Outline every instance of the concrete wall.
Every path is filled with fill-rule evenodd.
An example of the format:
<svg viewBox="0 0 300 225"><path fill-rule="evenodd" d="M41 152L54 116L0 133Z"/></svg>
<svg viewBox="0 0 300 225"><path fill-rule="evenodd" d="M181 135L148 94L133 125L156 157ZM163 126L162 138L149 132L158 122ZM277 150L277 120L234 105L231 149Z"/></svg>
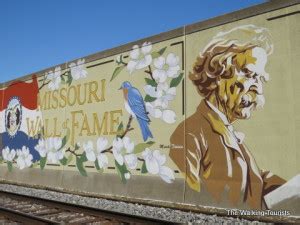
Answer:
<svg viewBox="0 0 300 225"><path fill-rule="evenodd" d="M263 210L269 208L278 210L282 214L299 215L300 178L298 142L299 138L298 77L296 73L298 66L300 32L299 21L299 1L274 1L213 19L188 26L56 66L1 85L1 137L0 141L2 152L0 176L4 181L99 196L205 211L227 213L221 208L258 209ZM136 116L132 118L124 105L126 101ZM244 140L236 131L242 131L245 135Z"/></svg>

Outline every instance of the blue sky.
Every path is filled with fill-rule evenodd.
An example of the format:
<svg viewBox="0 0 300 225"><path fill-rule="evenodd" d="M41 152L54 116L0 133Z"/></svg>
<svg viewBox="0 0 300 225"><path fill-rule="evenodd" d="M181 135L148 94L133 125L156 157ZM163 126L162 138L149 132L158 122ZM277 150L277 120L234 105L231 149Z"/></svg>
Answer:
<svg viewBox="0 0 300 225"><path fill-rule="evenodd" d="M196 22L264 2L264 0L209 0L205 1L195 0L180 1L176 0L154 0L150 1L134 0L123 1L119 0L113 1L87 0L0 0L0 82L4 82L77 58L108 49L133 41Z"/></svg>

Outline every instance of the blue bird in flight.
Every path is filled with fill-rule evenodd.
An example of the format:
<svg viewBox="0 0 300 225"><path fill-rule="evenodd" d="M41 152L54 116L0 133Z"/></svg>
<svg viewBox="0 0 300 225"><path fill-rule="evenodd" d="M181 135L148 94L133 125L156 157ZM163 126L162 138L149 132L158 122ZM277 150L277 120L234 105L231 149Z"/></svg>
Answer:
<svg viewBox="0 0 300 225"><path fill-rule="evenodd" d="M144 101L142 96L138 89L132 86L130 82L126 81L124 82L123 82L120 88L121 90L122 88L125 100L125 107L128 112L135 118L136 118L139 124L140 128L142 132L143 140L145 141L149 138L153 138L153 136L149 128L150 119L149 118L147 114L148 114L146 110Z"/></svg>

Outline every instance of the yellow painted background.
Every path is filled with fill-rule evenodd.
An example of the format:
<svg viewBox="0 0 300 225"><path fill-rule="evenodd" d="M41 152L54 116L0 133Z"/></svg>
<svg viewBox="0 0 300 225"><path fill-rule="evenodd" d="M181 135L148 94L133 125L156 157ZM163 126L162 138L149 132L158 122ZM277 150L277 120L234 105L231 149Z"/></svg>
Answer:
<svg viewBox="0 0 300 225"><path fill-rule="evenodd" d="M72 122L72 113L82 110L87 116L89 120L89 126L93 131L93 113L97 113L100 123L101 123L105 112L108 112L108 131L110 131L111 119L110 112L122 110L122 116L118 117L119 113L115 114L115 118L120 121L113 123L113 130L117 131L118 123L123 122L125 128L128 121L129 115L124 106L124 99L122 90L118 90L124 81L130 81L132 85L138 89L143 96L145 96L144 86L146 85L145 78L151 78L148 74L144 72L147 68L135 71L131 75L126 68L112 81L110 80L114 70L118 65L115 61L117 54L115 56L86 63L85 66L88 73L87 77L76 81L74 79L70 87L67 84L61 84L60 89L63 88L69 89L73 86L82 85L85 83L95 82L99 83L98 92L100 94L101 86L101 81L105 79L105 101L86 103L83 106L76 103L73 107L67 106L62 108L46 110L42 110L43 116L43 120L48 119L53 122L56 117L59 125L64 121L68 119ZM154 137L153 139L148 139L148 141L152 140L156 142L151 148L151 150L159 149L164 154L168 157L168 147L162 148L159 145L169 146L169 139L170 135L173 131L184 118L182 112L182 86L180 83L176 89L176 99L170 102L170 109L175 111L177 116L176 123L172 124L168 124L159 119L150 117L151 121L150 128ZM176 44L185 40L180 37L169 41L161 42L157 44L153 44L152 51L157 51L165 47L168 47L163 55L165 58L169 53L173 53L179 57L179 65L182 70L182 44ZM96 143L99 135L88 136L86 131L80 137L79 131L83 121L83 117L79 113L75 115L79 127L75 127L75 134L74 138L76 143L80 143L81 148L78 154L83 153L82 148L83 144L90 140L94 143L96 149ZM136 119L133 119L132 126L135 129L126 135L136 144L143 143L141 132ZM114 159L112 154L107 153L109 160L109 168L103 171L106 173L117 173L115 169L110 167L114 167ZM99 136L109 138L109 147L116 135L115 134L101 135ZM166 165L177 171L177 169L172 160L168 159ZM45 96L45 92L51 91L46 85L41 91L41 96ZM124 61L127 62L130 60L128 51L121 54L125 56ZM64 170L78 170L75 167L65 166ZM87 168L88 173L93 172L97 172L95 168ZM49 130L53 132L55 126L50 122ZM93 166L93 162L84 163L89 167ZM73 148L71 141L65 146ZM140 171L133 171L133 174L141 174ZM53 165L47 165L47 168L53 168ZM64 137L66 131L64 130L61 137ZM138 168L141 168L142 163L139 162ZM178 173L176 173L177 178L182 176ZM74 94L71 92L71 99L73 99ZM75 166L75 160L70 164ZM152 70L155 69L152 61ZM72 125L68 126L72 131ZM168 79L169 84L172 79ZM54 166L56 170L59 167ZM175 43L176 45L171 45Z"/></svg>

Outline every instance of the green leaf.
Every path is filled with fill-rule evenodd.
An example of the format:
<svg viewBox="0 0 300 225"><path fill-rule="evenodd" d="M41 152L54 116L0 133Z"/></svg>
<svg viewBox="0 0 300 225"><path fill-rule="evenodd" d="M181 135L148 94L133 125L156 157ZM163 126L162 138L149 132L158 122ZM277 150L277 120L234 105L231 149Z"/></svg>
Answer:
<svg viewBox="0 0 300 225"><path fill-rule="evenodd" d="M145 160L142 165L141 172L143 174L148 173L148 169L147 171Z"/></svg>
<svg viewBox="0 0 300 225"><path fill-rule="evenodd" d="M82 176L87 176L87 173L84 167L83 162L80 156L80 158L78 157L76 157L76 165L78 170Z"/></svg>
<svg viewBox="0 0 300 225"><path fill-rule="evenodd" d="M149 78L145 78L146 83L149 85L154 86L152 87L157 87L158 84L156 83L157 82Z"/></svg>
<svg viewBox="0 0 300 225"><path fill-rule="evenodd" d="M60 163L65 166L66 164L67 166L68 159L66 157L62 157L64 158L60 160Z"/></svg>
<svg viewBox="0 0 300 225"><path fill-rule="evenodd" d="M156 100L156 98L149 96L151 95L146 95L144 99L145 102L152 102Z"/></svg>
<svg viewBox="0 0 300 225"><path fill-rule="evenodd" d="M102 167L101 169L98 162L98 160L95 161L95 166L97 170L98 171L102 173L104 171Z"/></svg>
<svg viewBox="0 0 300 225"><path fill-rule="evenodd" d="M13 167L12 162L8 161L7 160L7 165L9 172L12 172Z"/></svg>
<svg viewBox="0 0 300 225"><path fill-rule="evenodd" d="M101 169L99 165L98 160L95 161L95 166L97 170L100 170Z"/></svg>
<svg viewBox="0 0 300 225"><path fill-rule="evenodd" d="M87 156L86 158L86 154L87 153L83 152L80 158L81 161L84 162L88 161Z"/></svg>
<svg viewBox="0 0 300 225"><path fill-rule="evenodd" d="M167 48L168 47L165 47L161 49L157 52L160 54L161 56L165 51Z"/></svg>
<svg viewBox="0 0 300 225"><path fill-rule="evenodd" d="M61 80L63 84L66 83L65 80L64 76L61 76Z"/></svg>
<svg viewBox="0 0 300 225"><path fill-rule="evenodd" d="M116 75L120 75L119 74L125 67L125 65L121 65L121 66L116 67L114 71L110 80L110 82L116 78L118 76Z"/></svg>
<svg viewBox="0 0 300 225"><path fill-rule="evenodd" d="M67 136L65 136L62 140L62 144L60 149L59 150L61 149L66 145L67 141Z"/></svg>
<svg viewBox="0 0 300 225"><path fill-rule="evenodd" d="M68 79L66 83L69 85L67 86L70 86L73 80L73 78L71 74L71 72L66 73L68 74Z"/></svg>
<svg viewBox="0 0 300 225"><path fill-rule="evenodd" d="M45 167L47 159L47 157L41 157L40 160L40 167L42 171Z"/></svg>
<svg viewBox="0 0 300 225"><path fill-rule="evenodd" d="M149 141L149 142L137 144L134 149L134 154L138 154L144 151L146 147L147 148L148 148L152 146L155 142L151 141Z"/></svg>
<svg viewBox="0 0 300 225"><path fill-rule="evenodd" d="M121 65L123 62L123 58L122 54L120 55L118 55L115 60L115 62L119 65Z"/></svg>
<svg viewBox="0 0 300 225"><path fill-rule="evenodd" d="M125 177L125 173L129 172L125 164L125 163L121 166L115 159L115 165L118 173L123 183L126 183L127 181L127 179Z"/></svg>
<svg viewBox="0 0 300 225"><path fill-rule="evenodd" d="M117 137L122 134L124 129L123 130L124 127L123 122L121 122L118 127L117 130Z"/></svg>
<svg viewBox="0 0 300 225"><path fill-rule="evenodd" d="M152 52L151 55L153 59L160 57L162 54L163 56L163 54L167 48L168 47L165 47L163 48L156 52L157 51Z"/></svg>
<svg viewBox="0 0 300 225"><path fill-rule="evenodd" d="M64 139L63 137L61 148L58 150L60 150L65 147L66 144L70 136L70 130L68 127L66 136L64 136Z"/></svg>
<svg viewBox="0 0 300 225"><path fill-rule="evenodd" d="M121 122L118 127L117 130L118 131L122 131L124 126L123 127L123 122Z"/></svg>
<svg viewBox="0 0 300 225"><path fill-rule="evenodd" d="M175 87L177 87L180 83L183 77L183 73L179 73L181 74L176 78L174 78L172 79L170 84L170 88Z"/></svg>

